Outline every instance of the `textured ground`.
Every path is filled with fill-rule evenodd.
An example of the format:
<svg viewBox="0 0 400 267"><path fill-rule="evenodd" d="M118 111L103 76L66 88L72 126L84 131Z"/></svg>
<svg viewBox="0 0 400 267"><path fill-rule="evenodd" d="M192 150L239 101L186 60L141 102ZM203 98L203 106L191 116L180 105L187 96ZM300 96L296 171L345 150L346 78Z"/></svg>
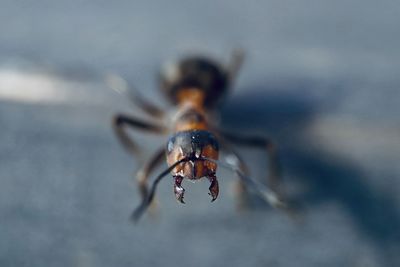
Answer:
<svg viewBox="0 0 400 267"><path fill-rule="evenodd" d="M398 31L400 5L395 1L337 1L329 4L316 1L179 1L138 2L126 1L60 1L22 2L2 0L0 14L0 266L7 266L244 266L400 266L400 118L399 38ZM222 170L219 175L222 191L219 200L210 205L206 182L187 184L186 206L177 204L172 193L171 181L165 180L158 190L159 215L157 219L146 217L135 227L127 218L139 200L132 175L138 163L121 149L110 129L110 117L118 110L140 115L127 101L105 87L98 74L110 70L120 73L136 85L150 99L162 104L154 79L159 66L165 60L193 51L206 52L227 61L231 47L244 47L249 55L234 91L222 109L221 124L229 129L246 133L253 132L270 135L279 143L287 188L292 201L302 208L301 218L296 223L285 215L259 203L254 209L240 215L235 210L231 174ZM253 168L253 177L261 177L266 169L262 152L244 149L242 153ZM166 139L135 133L145 151L147 157Z"/></svg>

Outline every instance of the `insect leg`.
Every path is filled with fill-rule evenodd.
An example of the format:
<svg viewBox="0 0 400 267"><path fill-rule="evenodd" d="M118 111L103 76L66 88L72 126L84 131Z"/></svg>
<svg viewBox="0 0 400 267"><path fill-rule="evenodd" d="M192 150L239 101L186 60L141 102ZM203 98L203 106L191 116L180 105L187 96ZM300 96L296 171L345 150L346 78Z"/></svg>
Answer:
<svg viewBox="0 0 400 267"><path fill-rule="evenodd" d="M236 50L232 51L231 58L229 63L227 67L228 79L230 84L234 83L233 82L236 78L239 71L244 60L244 51L241 49L234 49Z"/></svg>
<svg viewBox="0 0 400 267"><path fill-rule="evenodd" d="M135 118L121 114L117 114L113 119L112 123L114 131L124 148L129 152L135 155L139 155L139 150L135 142L129 136L126 131L126 126L134 127L140 129L150 131L156 133L162 133L165 131L164 127L153 123L145 122Z"/></svg>
<svg viewBox="0 0 400 267"><path fill-rule="evenodd" d="M150 174L162 163L165 156L165 148L160 148L144 165L137 173L136 176L138 184L139 191L143 202L144 201L148 198L148 179Z"/></svg>
<svg viewBox="0 0 400 267"><path fill-rule="evenodd" d="M146 100L135 87L130 86L127 81L120 76L115 74L106 74L105 80L108 86L115 91L122 95L125 95L126 97L143 111L149 115L155 118L163 118L165 113L162 109L151 103Z"/></svg>
<svg viewBox="0 0 400 267"><path fill-rule="evenodd" d="M240 145L243 145L265 149L268 155L268 162L269 170L267 178L267 185L280 199L284 201L285 199L279 187L282 182L280 171L280 166L276 146L270 139L261 137L244 137L228 133L224 133L221 135L233 143Z"/></svg>
<svg viewBox="0 0 400 267"><path fill-rule="evenodd" d="M138 220L147 209L150 205L154 197L158 183L175 168L175 167L183 162L187 161L187 159L181 159L173 164L162 172L156 178L153 182L147 197L142 199L142 201L140 205L134 210L131 216L131 219L135 222L139 221Z"/></svg>
<svg viewBox="0 0 400 267"><path fill-rule="evenodd" d="M246 164L241 157L226 141L222 140L221 141L221 136L219 139L221 143L224 152L227 153L226 157L226 161L234 166L239 170L246 176L250 175L249 174L249 169ZM246 184L243 180L238 177L239 178L236 182L235 187L235 193L237 196L238 201L237 202L237 206L238 210L242 210L246 208L248 205L248 201L247 196L248 198L248 193Z"/></svg>

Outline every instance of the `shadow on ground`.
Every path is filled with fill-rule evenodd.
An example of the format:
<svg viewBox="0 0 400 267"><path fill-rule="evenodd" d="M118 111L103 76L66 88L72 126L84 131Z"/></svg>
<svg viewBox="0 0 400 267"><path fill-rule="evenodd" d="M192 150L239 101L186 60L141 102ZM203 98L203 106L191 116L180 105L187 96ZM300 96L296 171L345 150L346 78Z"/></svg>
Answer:
<svg viewBox="0 0 400 267"><path fill-rule="evenodd" d="M296 82L294 86L288 87L288 83L282 88L277 87L273 88L259 86L252 88L252 93L239 93L238 96L232 97L222 111L222 118L223 126L246 133L249 129L271 136L279 143L284 172L292 179L287 181L289 183L293 182L307 185L307 190L301 194L294 197L289 196L291 201L312 212L312 206L334 201L346 209L353 219L357 229L373 243L390 265L399 260L396 251L399 247L400 233L400 207L395 201L395 197L372 186L367 182L373 179L385 179L385 177L371 177L360 167L351 164L340 156L325 150L308 149L308 144L313 141L303 134L305 129L312 124L315 118L324 112L329 112L329 103L325 104L320 98L317 102L305 88L312 88L312 83L300 83Z"/></svg>

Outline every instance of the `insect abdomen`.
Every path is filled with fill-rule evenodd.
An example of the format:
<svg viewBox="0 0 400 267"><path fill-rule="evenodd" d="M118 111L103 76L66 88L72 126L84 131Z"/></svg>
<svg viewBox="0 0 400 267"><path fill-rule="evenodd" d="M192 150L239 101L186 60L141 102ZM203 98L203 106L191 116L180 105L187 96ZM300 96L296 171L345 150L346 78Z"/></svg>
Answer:
<svg viewBox="0 0 400 267"><path fill-rule="evenodd" d="M179 93L187 88L197 88L203 91L205 96L205 100L204 104L208 108L214 107L221 97L225 92L228 85L227 73L223 68L216 63L208 59L197 57L187 58L175 64L168 65L160 77L161 87L168 98L174 103L178 102L177 98Z"/></svg>

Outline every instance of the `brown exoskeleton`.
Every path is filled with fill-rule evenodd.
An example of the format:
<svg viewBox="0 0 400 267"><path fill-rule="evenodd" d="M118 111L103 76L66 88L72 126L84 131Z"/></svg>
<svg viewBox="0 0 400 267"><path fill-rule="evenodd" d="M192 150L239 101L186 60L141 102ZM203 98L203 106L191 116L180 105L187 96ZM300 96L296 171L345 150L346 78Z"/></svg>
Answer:
<svg viewBox="0 0 400 267"><path fill-rule="evenodd" d="M210 181L209 194L213 202L217 199L219 192L218 181L216 175L217 166L225 164L218 160L221 149L229 154L230 161L227 166L235 171L240 178L238 186L240 192L245 192L245 187L250 186L264 196L268 202L275 206L283 207L282 197L276 190L280 178L275 146L269 139L256 137L243 137L230 133L226 133L213 124L211 114L234 81L243 60L243 55L240 51L232 54L231 62L227 66L223 66L207 58L199 57L193 57L185 58L176 64L168 66L160 76L160 84L163 91L176 108L171 120L167 120L165 111L146 101L135 92L130 90L129 95L132 101L145 112L154 118L164 122L164 124L144 121L127 115L119 114L114 117L113 126L117 136L125 148L136 155L138 148L126 131L127 126L157 133L167 133L171 135L166 145L159 149L157 153L147 162L137 174L138 184L142 199L142 203L133 213L133 219L137 220L148 207L153 199L156 187L159 181L170 172L174 179L174 191L176 198L179 202L184 203L184 195L185 189L181 186L184 179L196 180L205 177ZM243 161L230 147L229 143L234 143L262 148L267 151L269 162L268 189L247 177L248 169ZM160 174L154 181L150 191L147 184L150 174L162 161L165 155L169 168ZM128 90L127 82L116 76L110 76L107 83L117 91Z"/></svg>

